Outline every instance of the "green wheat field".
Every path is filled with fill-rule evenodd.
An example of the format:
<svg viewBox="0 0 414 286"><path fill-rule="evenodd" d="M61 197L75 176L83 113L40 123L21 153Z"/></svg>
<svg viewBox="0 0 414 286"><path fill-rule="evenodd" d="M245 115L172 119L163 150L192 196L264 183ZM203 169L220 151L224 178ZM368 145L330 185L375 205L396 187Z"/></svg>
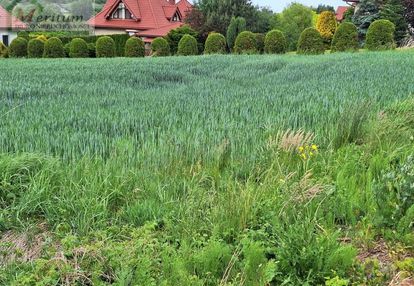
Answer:
<svg viewBox="0 0 414 286"><path fill-rule="evenodd" d="M414 275L414 213L414 50L389 52L344 54L316 56L207 56L134 59L124 58L107 59L9 60L0 63L0 285L252 285L386 285L399 274ZM392 258L385 262L369 254L382 245L386 255L393 253Z"/></svg>

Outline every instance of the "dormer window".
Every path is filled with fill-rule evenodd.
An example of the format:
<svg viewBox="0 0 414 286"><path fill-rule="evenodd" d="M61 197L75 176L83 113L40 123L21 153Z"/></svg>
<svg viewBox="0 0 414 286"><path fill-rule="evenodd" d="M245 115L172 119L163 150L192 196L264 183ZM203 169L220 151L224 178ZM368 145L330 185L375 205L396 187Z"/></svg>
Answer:
<svg viewBox="0 0 414 286"><path fill-rule="evenodd" d="M171 19L172 22L181 22L181 17L179 13L178 14L178 10Z"/></svg>
<svg viewBox="0 0 414 286"><path fill-rule="evenodd" d="M112 14L111 18L114 19L133 19L133 16L129 10L128 10L123 2L120 2L118 6L114 11Z"/></svg>

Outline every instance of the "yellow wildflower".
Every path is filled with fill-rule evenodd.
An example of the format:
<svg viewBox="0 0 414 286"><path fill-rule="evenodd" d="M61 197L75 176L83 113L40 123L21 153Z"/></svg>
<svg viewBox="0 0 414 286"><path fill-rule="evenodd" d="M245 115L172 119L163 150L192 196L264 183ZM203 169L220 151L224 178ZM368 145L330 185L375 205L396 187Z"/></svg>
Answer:
<svg viewBox="0 0 414 286"><path fill-rule="evenodd" d="M311 149L317 151L318 149L317 145L313 144L312 144L311 148L313 148Z"/></svg>

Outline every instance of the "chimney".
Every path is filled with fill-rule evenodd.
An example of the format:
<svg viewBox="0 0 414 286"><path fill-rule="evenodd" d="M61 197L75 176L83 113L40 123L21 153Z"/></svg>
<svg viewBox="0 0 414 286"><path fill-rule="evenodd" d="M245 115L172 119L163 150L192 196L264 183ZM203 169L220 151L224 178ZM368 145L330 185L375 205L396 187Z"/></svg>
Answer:
<svg viewBox="0 0 414 286"><path fill-rule="evenodd" d="M176 3L175 0L168 0L169 3L173 5L177 4Z"/></svg>

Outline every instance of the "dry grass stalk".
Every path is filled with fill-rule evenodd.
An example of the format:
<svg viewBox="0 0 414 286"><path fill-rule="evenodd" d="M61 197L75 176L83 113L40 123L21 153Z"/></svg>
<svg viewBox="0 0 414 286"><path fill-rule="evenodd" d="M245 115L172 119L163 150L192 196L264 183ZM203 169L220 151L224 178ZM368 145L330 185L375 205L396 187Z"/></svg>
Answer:
<svg viewBox="0 0 414 286"><path fill-rule="evenodd" d="M311 143L314 138L314 134L310 132L305 132L304 130L300 129L296 131L288 129L284 132L279 131L275 138L270 137L268 143L268 147L273 148L271 147L276 147L281 150L288 152L296 150L300 147Z"/></svg>

